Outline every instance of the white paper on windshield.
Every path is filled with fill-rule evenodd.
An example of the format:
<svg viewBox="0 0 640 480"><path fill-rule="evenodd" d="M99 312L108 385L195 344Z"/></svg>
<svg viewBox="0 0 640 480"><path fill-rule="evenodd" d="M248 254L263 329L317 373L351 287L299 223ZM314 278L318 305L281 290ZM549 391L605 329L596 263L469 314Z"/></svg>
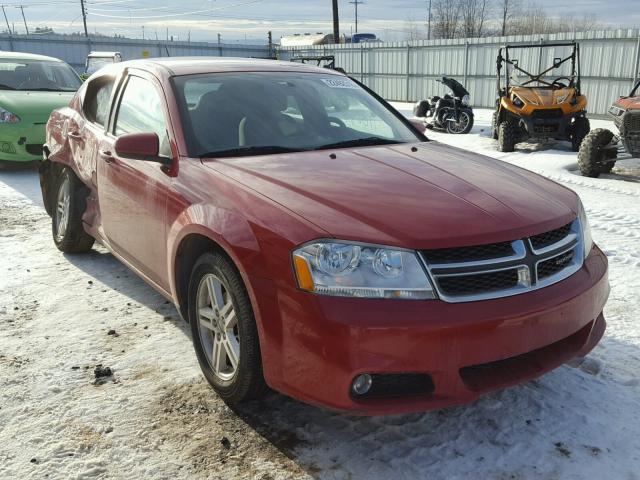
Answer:
<svg viewBox="0 0 640 480"><path fill-rule="evenodd" d="M358 86L351 80L347 78L332 78L330 79L322 79L323 82L328 86L332 88L358 89Z"/></svg>

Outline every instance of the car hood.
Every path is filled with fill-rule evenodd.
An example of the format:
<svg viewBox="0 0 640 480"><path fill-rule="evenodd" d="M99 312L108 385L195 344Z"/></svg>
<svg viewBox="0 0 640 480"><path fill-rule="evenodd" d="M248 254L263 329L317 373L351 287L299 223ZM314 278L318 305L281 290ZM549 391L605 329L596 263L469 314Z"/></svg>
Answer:
<svg viewBox="0 0 640 480"><path fill-rule="evenodd" d="M577 196L570 190L530 172L496 160L434 142L412 145L407 144L334 151L336 158L332 159L329 151L321 151L253 157L203 160L204 165L232 178L319 227L329 237L413 248L440 248L489 243L516 239L558 228L575 219L578 208Z"/></svg>
<svg viewBox="0 0 640 480"><path fill-rule="evenodd" d="M46 121L53 110L68 105L76 92L50 92L28 91L12 91L0 90L0 106L8 110L22 118L26 116L30 118L39 117Z"/></svg>

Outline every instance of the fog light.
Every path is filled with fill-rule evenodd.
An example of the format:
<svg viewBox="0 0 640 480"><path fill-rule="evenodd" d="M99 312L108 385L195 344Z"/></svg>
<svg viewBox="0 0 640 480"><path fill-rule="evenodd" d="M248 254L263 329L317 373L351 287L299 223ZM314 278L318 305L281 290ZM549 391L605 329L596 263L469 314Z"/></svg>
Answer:
<svg viewBox="0 0 640 480"><path fill-rule="evenodd" d="M352 384L352 388L353 392L357 395L363 395L367 393L370 389L372 384L372 379L371 375L367 374L358 375L354 380Z"/></svg>

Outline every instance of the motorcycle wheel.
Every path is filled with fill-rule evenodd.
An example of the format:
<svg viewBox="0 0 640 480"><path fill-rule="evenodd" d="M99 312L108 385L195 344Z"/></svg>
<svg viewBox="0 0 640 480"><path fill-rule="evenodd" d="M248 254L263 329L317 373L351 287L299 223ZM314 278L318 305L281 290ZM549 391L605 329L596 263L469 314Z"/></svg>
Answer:
<svg viewBox="0 0 640 480"><path fill-rule="evenodd" d="M447 133L452 134L465 134L469 133L473 126L473 116L469 112L462 110L464 111L460 111L459 116L458 122L453 121L449 121L449 118L445 119L446 129Z"/></svg>

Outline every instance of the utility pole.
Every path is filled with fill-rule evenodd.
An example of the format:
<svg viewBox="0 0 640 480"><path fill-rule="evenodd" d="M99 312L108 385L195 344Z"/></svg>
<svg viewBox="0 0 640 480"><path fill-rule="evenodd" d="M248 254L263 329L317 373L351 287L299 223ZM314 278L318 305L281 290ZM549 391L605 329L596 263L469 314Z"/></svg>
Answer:
<svg viewBox="0 0 640 480"><path fill-rule="evenodd" d="M431 14L432 0L428 0L429 5L428 10L428 40L432 39L431 38L431 21L432 17Z"/></svg>
<svg viewBox="0 0 640 480"><path fill-rule="evenodd" d="M83 19L83 23L84 27L85 37L89 37L88 32L86 18L86 11L84 3L84 0L80 0L82 15Z"/></svg>
<svg viewBox="0 0 640 480"><path fill-rule="evenodd" d="M4 5L2 5L2 9L7 26L7 29L10 36L13 33L9 24L5 9Z"/></svg>
<svg viewBox="0 0 640 480"><path fill-rule="evenodd" d="M268 31L268 45L269 57L272 57L273 47L273 42L272 31Z"/></svg>
<svg viewBox="0 0 640 480"><path fill-rule="evenodd" d="M145 37L145 27L146 26L142 25L142 38L144 41Z"/></svg>
<svg viewBox="0 0 640 480"><path fill-rule="evenodd" d="M357 35L358 31L358 5L363 4L364 2L360 0L354 0L349 2L349 3L355 5L355 32Z"/></svg>
<svg viewBox="0 0 640 480"><path fill-rule="evenodd" d="M333 20L333 27L334 43L340 43L339 38L339 19L338 0L332 0Z"/></svg>
<svg viewBox="0 0 640 480"><path fill-rule="evenodd" d="M28 34L29 36L29 32L28 27L26 22L26 18L25 18L23 6L21 5L20 7L24 23L27 36Z"/></svg>

